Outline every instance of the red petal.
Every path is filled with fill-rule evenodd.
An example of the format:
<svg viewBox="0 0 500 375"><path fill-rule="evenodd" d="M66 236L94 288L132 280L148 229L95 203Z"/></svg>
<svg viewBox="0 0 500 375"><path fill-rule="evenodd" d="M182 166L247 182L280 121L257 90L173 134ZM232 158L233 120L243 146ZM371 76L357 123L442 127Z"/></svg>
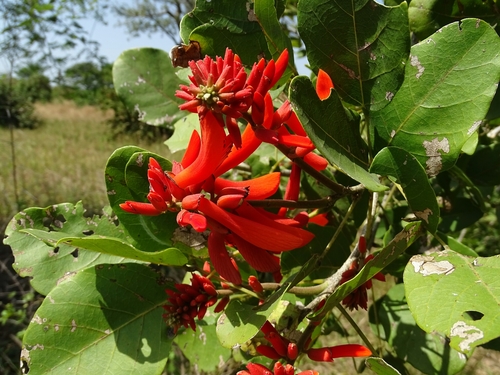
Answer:
<svg viewBox="0 0 500 375"><path fill-rule="evenodd" d="M320 99L320 100L324 100L328 98L330 96L331 90L331 89L335 87L330 77L326 72L321 69L319 69L319 70L316 83L316 90L317 94Z"/></svg>
<svg viewBox="0 0 500 375"><path fill-rule="evenodd" d="M249 363L246 365L248 370L250 371L250 375L273 375L271 371L264 366L260 364L254 363Z"/></svg>
<svg viewBox="0 0 500 375"><path fill-rule="evenodd" d="M240 237L234 234L231 236L231 240L234 244L240 253L250 266L256 270L262 272L274 272L280 269L279 263L279 259L265 250L254 245L244 240Z"/></svg>
<svg viewBox="0 0 500 375"><path fill-rule="evenodd" d="M181 161L181 165L185 168L186 168L194 162L198 156L200 151L201 145L201 140L199 135L197 131L193 130L189 143L187 147L184 155Z"/></svg>
<svg viewBox="0 0 500 375"><path fill-rule="evenodd" d="M229 187L247 188L248 192L246 199L254 200L267 198L275 193L279 187L280 179L280 172L274 172L269 174L249 180L241 181L232 181L221 178L217 178L215 181L215 186L214 190L216 194L219 194L222 189Z"/></svg>
<svg viewBox="0 0 500 375"><path fill-rule="evenodd" d="M243 217L232 214L225 211L212 202L201 196L198 210L218 222L245 240L263 249L275 252L279 252L291 250L305 245L314 238L314 234L299 228L291 228L285 225L277 223L260 214L246 202L238 208L238 212L244 207L246 208L242 212ZM249 213L253 216L249 219Z"/></svg>
<svg viewBox="0 0 500 375"><path fill-rule="evenodd" d="M214 173L215 176L219 176L231 169L235 167L247 159L258 147L262 142L261 140L256 137L251 125L248 125L242 135L242 147L238 149L236 146L233 146L228 156L219 166Z"/></svg>
<svg viewBox="0 0 500 375"><path fill-rule="evenodd" d="M161 214L162 212L156 209L151 203L147 203L130 201L127 201L121 204L120 205L120 209L121 208L125 211L130 213L151 216L156 216Z"/></svg>
<svg viewBox="0 0 500 375"><path fill-rule="evenodd" d="M277 83L287 68L289 55L287 49L286 49L281 53L280 57L276 60L276 64L274 76L272 81L270 87L271 88Z"/></svg>
<svg viewBox="0 0 500 375"><path fill-rule="evenodd" d="M326 217L327 215L327 213L323 213L310 218L309 219L309 223L313 223L320 226L324 226L328 224L329 222L328 218Z"/></svg>
<svg viewBox="0 0 500 375"><path fill-rule="evenodd" d="M286 123L295 134L303 136L308 136L294 111L291 115L290 117L286 122Z"/></svg>
<svg viewBox="0 0 500 375"><path fill-rule="evenodd" d="M274 360L278 360L282 358L283 357L279 354L277 352L273 347L265 345L259 345L256 349L257 352L262 355L266 357Z"/></svg>
<svg viewBox="0 0 500 375"><path fill-rule="evenodd" d="M239 272L234 266L229 255L225 246L224 236L214 232L211 232L208 238L208 250L210 258L215 269L220 275L233 284L240 285L242 281L241 276Z"/></svg>
<svg viewBox="0 0 500 375"><path fill-rule="evenodd" d="M333 358L331 353L330 348L313 348L308 350L307 354L310 359L314 361L327 362L333 362Z"/></svg>
<svg viewBox="0 0 500 375"><path fill-rule="evenodd" d="M227 155L227 150L226 137L224 129L220 127L218 121L209 110L200 118L200 122L202 137L202 143L199 155L194 162L174 177L175 182L180 188L184 189L190 185L197 184L202 182L212 175L215 170Z"/></svg>
<svg viewBox="0 0 500 375"><path fill-rule="evenodd" d="M347 344L343 345L334 346L329 348L331 350L332 358L347 357L364 357L369 356L373 353L369 349L362 345L356 344Z"/></svg>
<svg viewBox="0 0 500 375"><path fill-rule="evenodd" d="M304 161L316 170L319 171L324 170L328 165L328 161L324 158L323 157L312 152L304 156Z"/></svg>

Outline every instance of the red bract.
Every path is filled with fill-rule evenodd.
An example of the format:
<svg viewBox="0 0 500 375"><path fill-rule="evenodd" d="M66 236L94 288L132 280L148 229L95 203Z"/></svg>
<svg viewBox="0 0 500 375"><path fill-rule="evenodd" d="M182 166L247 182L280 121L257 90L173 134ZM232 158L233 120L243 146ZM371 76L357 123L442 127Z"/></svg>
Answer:
<svg viewBox="0 0 500 375"><path fill-rule="evenodd" d="M273 371L270 370L264 366L260 364L252 363L247 364L248 371L244 370L238 372L236 375L295 375L295 370L293 366L289 364L285 365L281 364L280 362L276 362ZM296 375L319 375L319 372L311 370L307 370L299 373Z"/></svg>
<svg viewBox="0 0 500 375"><path fill-rule="evenodd" d="M310 359L316 361L333 362L334 358L345 357L364 357L369 356L373 353L369 349L361 345L355 344L348 344L344 345L340 345L331 347L317 348L308 349L307 354Z"/></svg>
<svg viewBox="0 0 500 375"><path fill-rule="evenodd" d="M223 59L217 56L214 62L208 55L202 60L188 62L193 75L189 77L191 82L190 86L180 85L181 90L176 91L176 96L187 101L178 108L195 113L202 113L210 110L215 113L220 125L224 125L222 114L226 116L225 124L237 148L241 147L241 136L238 125L235 119L242 117L250 108L253 102L254 93L258 93L263 96L276 84L286 69L288 62L288 51L284 50L276 62L272 60L266 65L265 59L261 59L258 63L254 65L248 78L239 56L235 54L228 48Z"/></svg>
<svg viewBox="0 0 500 375"><path fill-rule="evenodd" d="M318 96L322 101L327 99L330 95L331 93L331 89L333 89L334 85L330 77L326 72L321 69L319 69L319 70L316 83L316 91Z"/></svg>
<svg viewBox="0 0 500 375"><path fill-rule="evenodd" d="M208 307L214 305L217 301L217 292L212 282L208 278L193 273L191 280L191 285L185 284L175 284L176 290L167 289L166 292L169 296L168 300L168 304L162 307L167 311L163 316L167 323L172 326L175 334L182 325L186 328L190 327L196 331L196 324L194 318L202 319L205 315ZM224 305L220 307L216 305L216 310L221 311L228 302L224 299L218 303Z"/></svg>

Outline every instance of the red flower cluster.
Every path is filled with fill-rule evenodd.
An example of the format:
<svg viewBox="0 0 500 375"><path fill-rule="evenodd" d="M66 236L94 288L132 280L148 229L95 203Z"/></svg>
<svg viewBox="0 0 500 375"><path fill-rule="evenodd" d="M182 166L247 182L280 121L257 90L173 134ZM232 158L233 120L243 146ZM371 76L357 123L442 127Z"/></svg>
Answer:
<svg viewBox="0 0 500 375"><path fill-rule="evenodd" d="M237 148L241 147L241 136L236 120L249 110L256 95L263 97L278 81L286 69L288 62L288 51L284 50L276 63L272 60L268 63L263 59L254 65L248 77L238 55L236 55L228 48L224 57L216 57L215 61L208 56L201 60L188 62L193 75L188 77L192 83L188 86L181 85L175 96L188 101L180 106L180 110L187 110L194 113L198 113L208 110L214 112L221 125L224 125L222 114L226 115L225 123Z"/></svg>
<svg viewBox="0 0 500 375"><path fill-rule="evenodd" d="M367 300L368 302L367 290L372 288L372 280L370 279L350 293L349 295L342 300L342 303L351 310L358 309L359 306L367 311ZM366 257L361 265L357 260L352 263L350 268L342 274L340 285L352 279L367 262L374 258L373 254L371 254L367 257ZM359 251L363 254L366 253L366 240L362 235L359 240L358 247ZM378 273L373 277L380 281L385 281L385 277L382 273Z"/></svg>
<svg viewBox="0 0 500 375"><path fill-rule="evenodd" d="M245 181L230 181L219 177L248 158L264 140L272 143L285 145L316 169L324 169L327 164L326 160L312 152L314 147L287 100L276 112L269 91L281 77L288 64L288 52L284 51L276 62L262 59L254 65L248 77L238 56L228 49L224 58L217 57L215 61L209 57L188 63L193 73L190 86L182 86L176 95L187 101L179 107L199 114L201 134L194 130L184 156L180 163L173 162L172 171L164 171L156 159L150 159L148 174L149 186L148 203L128 201L119 206L127 212L146 215L158 215L168 211L177 212L177 223L181 226L191 226L198 232L210 230L208 241L209 256L216 271L229 282L240 285L242 280L235 262L226 246L236 249L252 268L262 272L270 272L279 278L280 265L277 254L304 246L315 236L302 228L307 223L308 215L299 215L293 219L285 218L286 210L281 210L278 215L250 205L247 201L267 199L277 191L280 181L280 172ZM298 199L300 168L294 166L286 193L287 199ZM250 123L241 135L236 119L242 117ZM229 129L227 135L223 125Z"/></svg>
<svg viewBox="0 0 500 375"><path fill-rule="evenodd" d="M182 161L173 165L172 171L166 173L156 160L151 158L149 162L148 178L151 189L147 197L150 203L127 201L119 206L127 212L146 215L158 215L167 211L178 212L177 221L180 226L191 225L195 230L201 232L210 229L208 244L210 258L216 271L227 280L236 284L241 284L241 277L235 263L231 258L226 248L226 244L235 247L250 265L259 272L279 272L279 258L273 255L304 246L315 236L309 232L300 228L304 223L293 219L286 219L263 210L252 207L246 200L253 199L265 199L275 193L279 185L280 173L272 173L252 180L240 181L228 181L218 176L240 163L241 155L248 152L247 147L253 152L255 146L250 142L245 142L239 150L234 150L228 155L230 139L219 125L211 111L200 115L201 138L194 132ZM249 139L244 132L243 139Z"/></svg>
<svg viewBox="0 0 500 375"><path fill-rule="evenodd" d="M267 345L261 344L256 349L258 353L274 360L286 359L293 362L297 357L299 353L299 349L296 344L283 337L268 320L261 329L264 334L265 339L272 345ZM372 354L370 350L362 345L354 344L347 344L330 347L316 348L309 348L306 352L309 358L314 361L333 362L334 358L345 357L361 357L368 356Z"/></svg>
<svg viewBox="0 0 500 375"><path fill-rule="evenodd" d="M186 328L190 327L196 331L196 324L194 318L197 317L199 321L206 315L207 308L215 304L218 299L216 290L213 284L208 278L196 274L192 274L191 285L185 284L175 284L176 290L165 289L168 296L168 304L162 307L167 311L163 316L167 323L173 327L175 335L182 325ZM215 312L219 312L223 310L227 304L229 298L223 298L215 308Z"/></svg>
<svg viewBox="0 0 500 375"><path fill-rule="evenodd" d="M293 366L288 364L283 366L280 362L276 362L274 366L274 370L272 371L260 364L252 363L247 364L248 371L244 370L238 372L236 375L295 375L295 370ZM318 371L309 370L305 370L296 375L319 375Z"/></svg>

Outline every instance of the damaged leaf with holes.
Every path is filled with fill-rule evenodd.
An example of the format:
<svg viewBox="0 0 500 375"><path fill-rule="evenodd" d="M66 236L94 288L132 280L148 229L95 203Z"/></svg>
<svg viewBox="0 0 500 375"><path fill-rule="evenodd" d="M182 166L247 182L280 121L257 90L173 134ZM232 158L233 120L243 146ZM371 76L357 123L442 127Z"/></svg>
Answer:
<svg viewBox="0 0 500 375"><path fill-rule="evenodd" d="M82 238L92 235L98 235L109 236L124 241L130 240L119 223L117 219L108 208L102 216L85 217L83 203L74 204L66 203L51 206L44 208L29 208L17 214L7 226L5 243L12 248L15 259L13 267L23 277L29 276L34 289L45 296L59 283L74 276L80 270L102 263L122 263L136 261L127 259L122 256L95 252L86 250L63 243L58 245L56 237L69 235ZM27 233L26 230L37 230L53 239L38 238Z"/></svg>
<svg viewBox="0 0 500 375"><path fill-rule="evenodd" d="M415 255L407 265L404 274L404 283L408 305L417 324L427 333L436 332L447 337L450 341L451 347L465 354L470 354L476 346L486 343L500 336L500 318L498 312L498 307L500 303L500 287L498 283L498 275L500 271L500 255L487 258L477 257L468 257L450 250L427 255Z"/></svg>

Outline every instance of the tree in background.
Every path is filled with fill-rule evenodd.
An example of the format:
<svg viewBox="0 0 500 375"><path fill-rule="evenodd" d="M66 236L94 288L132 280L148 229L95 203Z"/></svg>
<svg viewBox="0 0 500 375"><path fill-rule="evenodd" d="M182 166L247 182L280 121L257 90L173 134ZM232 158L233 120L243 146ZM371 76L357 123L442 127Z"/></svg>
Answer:
<svg viewBox="0 0 500 375"><path fill-rule="evenodd" d="M179 28L180 22L183 16L194 8L195 4L195 0L135 0L134 5L126 4L120 4L113 7L114 12L123 19L121 25L125 25L131 35L136 36L144 34L149 34L160 33L170 38L173 42L177 44L181 42L179 35Z"/></svg>

